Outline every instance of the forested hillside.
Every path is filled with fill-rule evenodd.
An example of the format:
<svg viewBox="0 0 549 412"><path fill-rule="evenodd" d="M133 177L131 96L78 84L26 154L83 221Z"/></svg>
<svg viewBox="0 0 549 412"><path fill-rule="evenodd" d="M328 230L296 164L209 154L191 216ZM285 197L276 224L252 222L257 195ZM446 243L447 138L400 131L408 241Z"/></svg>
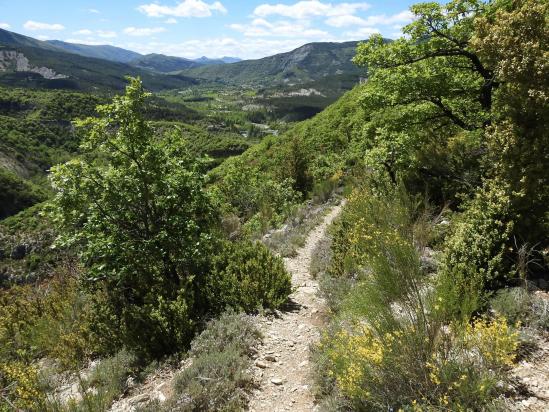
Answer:
<svg viewBox="0 0 549 412"><path fill-rule="evenodd" d="M368 78L311 119L291 125L276 117L267 127L279 127L280 133L259 133L259 124L274 113L258 109L231 111L222 105L221 92L176 90L152 96L145 79L129 78L124 95L1 88L0 121L0 185L9 189L2 202L0 232L0 410L96 411L119 410L198 411L244 410L271 406L323 411L469 411L546 410L549 303L549 134L549 3L532 0L454 0L447 4L423 3L413 6L414 21L403 29L404 37L388 42L378 34L340 53L329 49L305 70L291 69L287 76L320 83L335 74L317 70L325 57L347 66L351 48L357 75L367 70ZM216 77L220 70L232 70L245 62L195 70ZM260 62L251 80L265 75ZM238 102L252 94L241 89ZM299 61L308 61L306 48Z"/></svg>
<svg viewBox="0 0 549 412"><path fill-rule="evenodd" d="M311 43L289 52L254 60L249 60L223 65L207 66L189 69L182 72L183 74L201 79L216 80L233 84L248 85L253 84L265 86L270 86L287 83L294 84L301 84L315 80L320 80L324 77L338 75L352 75L358 78L363 72L351 62L357 42L347 42L345 43Z"/></svg>

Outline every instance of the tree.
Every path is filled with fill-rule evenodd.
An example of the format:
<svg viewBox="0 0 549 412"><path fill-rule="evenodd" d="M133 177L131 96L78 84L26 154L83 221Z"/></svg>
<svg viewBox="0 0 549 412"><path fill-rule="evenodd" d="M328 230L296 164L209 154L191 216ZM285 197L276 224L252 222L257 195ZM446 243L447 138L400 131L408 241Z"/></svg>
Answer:
<svg viewBox="0 0 549 412"><path fill-rule="evenodd" d="M549 136L547 132L549 125L549 75L549 3L532 0L518 0L511 2L499 2L501 6L490 13L479 17L475 22L475 33L471 43L483 61L492 66L496 77L501 85L494 99L494 122L486 135L488 151L488 162L491 166L491 177L506 181L513 194L512 203L514 214L518 217L514 235L518 243L525 242L540 250L549 247L549 218L547 206L549 202Z"/></svg>
<svg viewBox="0 0 549 412"><path fill-rule="evenodd" d="M88 132L81 146L82 156L52 169L51 181L56 193L53 203L54 216L61 230L60 243L79 247L81 257L87 268L85 283L91 291L102 290L106 296L101 311L114 321L125 344L149 356L156 356L175 351L190 341L198 311L200 285L207 270L207 261L213 246L217 216L212 201L204 189L203 163L191 157L178 136L155 136L152 129L143 117L146 99L150 95L145 92L139 79L131 78L125 95L115 97L111 104L98 107L99 118L89 118L79 124Z"/></svg>
<svg viewBox="0 0 549 412"><path fill-rule="evenodd" d="M403 177L407 184L430 191L431 196L442 201L457 200L457 194L480 184L479 162L484 151L482 133L491 120L491 110L494 90L499 86L490 65L485 65L470 44L474 31L474 19L489 7L481 1L469 0L456 0L444 5L433 3L424 3L412 6L415 21L404 28L405 37L389 42L376 35L358 46L355 62L369 69L369 79L363 90L361 101L368 116L363 132L366 151L365 161L369 166L385 171L393 182Z"/></svg>
<svg viewBox="0 0 549 412"><path fill-rule="evenodd" d="M437 122L448 120L464 130L471 130L490 123L489 113L491 109L494 89L499 85L490 66L485 65L470 44L473 33L475 18L489 8L484 2L477 0L454 0L445 5L434 3L422 3L412 6L411 10L416 19L402 30L408 36L389 43L384 42L380 35L373 35L368 42L359 45L355 62L360 65L367 65L371 75L387 87L387 102L400 106L415 103L428 103L427 107L433 109L428 120ZM393 82L398 75L398 82Z"/></svg>

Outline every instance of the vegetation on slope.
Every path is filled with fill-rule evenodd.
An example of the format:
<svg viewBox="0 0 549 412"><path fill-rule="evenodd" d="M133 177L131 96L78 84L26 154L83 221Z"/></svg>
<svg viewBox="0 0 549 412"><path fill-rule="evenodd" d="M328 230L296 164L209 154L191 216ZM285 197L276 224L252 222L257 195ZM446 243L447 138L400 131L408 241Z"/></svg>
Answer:
<svg viewBox="0 0 549 412"><path fill-rule="evenodd" d="M500 1L455 0L446 5L427 3L412 7L417 19L404 30L409 36L386 45L378 35L359 46L355 61L369 69L370 78L313 119L294 126L279 138L269 137L206 174L206 164L193 154L203 152L202 143L186 144L170 125L145 121L143 85L133 80L126 96L116 97L113 103L99 109L101 117L86 122L88 132L78 157L56 169L54 215L63 240L56 248L56 259L51 259L49 288L11 287L0 294L0 386L3 399L19 408L42 411L47 403L36 360L42 357L56 359L65 368L79 369L92 356L104 359L127 348L148 360L186 351L207 318L218 316L227 307L248 310L280 306L289 292L289 279L279 260L261 246L248 242L286 220L307 196L323 196L345 183L350 199L334 229L329 267L320 274L333 315L316 353L319 395L327 410L470 410L503 409L497 400L507 388L507 372L515 360L523 338L517 334L516 318L546 330L547 318L532 311L528 289L548 277L547 244L547 89L547 4L532 0ZM232 393L235 407L245 406L249 343L220 348L212 341L199 353L197 364L180 377L175 402L184 409L224 404ZM216 323L195 345L225 331ZM5 225L16 233L26 222L14 216ZM21 111L26 102L5 103L6 111ZM207 380L197 384L196 376L220 377L220 387ZM117 389L126 376L125 368L115 376ZM257 335L244 326L249 342ZM505 288L521 284L520 294ZM112 392L98 385L110 400ZM31 208L28 218L38 219Z"/></svg>

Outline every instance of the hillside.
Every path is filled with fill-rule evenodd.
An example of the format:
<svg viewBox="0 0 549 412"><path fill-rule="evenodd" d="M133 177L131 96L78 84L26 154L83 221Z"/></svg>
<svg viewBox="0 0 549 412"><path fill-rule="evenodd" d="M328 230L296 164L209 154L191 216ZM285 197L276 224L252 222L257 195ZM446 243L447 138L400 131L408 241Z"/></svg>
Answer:
<svg viewBox="0 0 549 412"><path fill-rule="evenodd" d="M168 56L160 54L150 54L143 56L137 56L129 62L132 66L163 73L168 73L201 66L202 64L192 60L178 57Z"/></svg>
<svg viewBox="0 0 549 412"><path fill-rule="evenodd" d="M344 43L309 43L292 51L254 60L249 60L223 65L209 66L190 69L183 71L183 74L201 79L213 80L231 84L272 86L277 85L291 85L320 80L328 76L349 75L357 79L364 74L364 70L357 67L352 62L358 42L346 42Z"/></svg>
<svg viewBox="0 0 549 412"><path fill-rule="evenodd" d="M186 87L196 83L194 79L181 75L166 75L136 68L126 64L68 53L49 43L0 29L0 48L2 63L0 67L0 84L23 87L34 87L91 90L101 89L112 90L122 90L126 83L125 76L140 76L148 89L155 90L170 89ZM21 61L28 62L22 66Z"/></svg>
<svg viewBox="0 0 549 412"><path fill-rule="evenodd" d="M123 63L127 63L142 56L141 54L121 48L108 45L89 45L65 42L58 40L49 40L46 42L52 45L67 52L81 55L86 57L90 57Z"/></svg>

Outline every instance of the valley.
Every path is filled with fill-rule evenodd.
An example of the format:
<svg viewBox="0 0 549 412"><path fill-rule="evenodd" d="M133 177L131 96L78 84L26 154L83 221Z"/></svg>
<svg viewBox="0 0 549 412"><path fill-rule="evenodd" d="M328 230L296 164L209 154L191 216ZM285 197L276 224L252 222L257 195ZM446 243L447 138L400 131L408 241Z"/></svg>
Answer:
<svg viewBox="0 0 549 412"><path fill-rule="evenodd" d="M112 3L109 12L125 22L109 32L106 7L79 10L63 5L64 24L29 19L19 25L35 37L10 31L16 19L0 23L0 412L25 411L35 412L394 411L545 411L549 405L546 356L549 350L549 148L548 3L533 0L503 1L457 0L446 3L419 3L396 15L390 5L312 1L233 6L216 2L182 0L170 5L159 2L131 7ZM95 26L70 26L69 17L95 22ZM204 43L177 36L194 30ZM208 32L234 33L212 41ZM303 31L314 41L292 40ZM383 13L372 14L369 7L382 7Z"/></svg>

